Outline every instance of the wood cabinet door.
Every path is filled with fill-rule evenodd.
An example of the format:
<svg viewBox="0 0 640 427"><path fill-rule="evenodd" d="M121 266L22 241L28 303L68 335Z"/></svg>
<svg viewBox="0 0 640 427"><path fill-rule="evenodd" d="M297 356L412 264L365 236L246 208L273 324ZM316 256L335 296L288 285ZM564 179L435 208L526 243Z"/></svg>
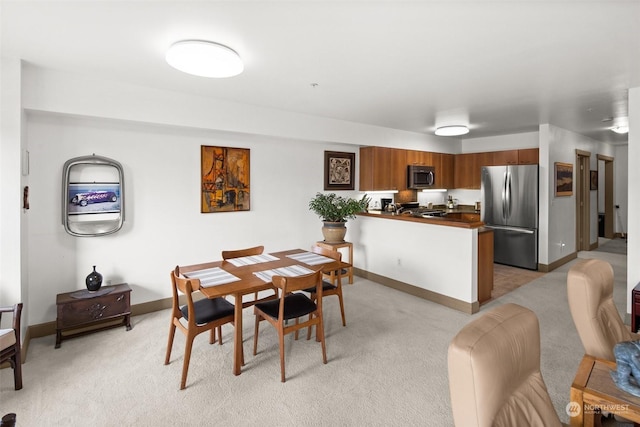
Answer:
<svg viewBox="0 0 640 427"><path fill-rule="evenodd" d="M359 191L373 191L373 147L361 147L359 153L359 160L360 164L359 175Z"/></svg>
<svg viewBox="0 0 640 427"><path fill-rule="evenodd" d="M392 173L391 172L392 166L391 157L392 149L385 147L374 147L373 158L373 186L372 190L388 190L392 189L391 178Z"/></svg>
<svg viewBox="0 0 640 427"><path fill-rule="evenodd" d="M524 149L518 150L518 164L539 164L539 148L534 148L532 149Z"/></svg>
<svg viewBox="0 0 640 427"><path fill-rule="evenodd" d="M433 166L433 155L434 153L422 151L414 150L405 150L407 163L409 165L420 165Z"/></svg>
<svg viewBox="0 0 640 427"><path fill-rule="evenodd" d="M456 154L454 160L454 188L472 188L473 183L474 161L474 155L470 153L463 154Z"/></svg>
<svg viewBox="0 0 640 427"><path fill-rule="evenodd" d="M518 150L507 150L503 151L497 151L492 153L493 157L492 163L486 166L501 165L509 165L518 164Z"/></svg>
<svg viewBox="0 0 640 427"><path fill-rule="evenodd" d="M407 189L407 150L399 149L392 149L391 154L391 189L395 190L402 191Z"/></svg>
<svg viewBox="0 0 640 427"><path fill-rule="evenodd" d="M440 188L449 189L454 187L454 155L442 153L432 153L433 165L435 168L435 187Z"/></svg>

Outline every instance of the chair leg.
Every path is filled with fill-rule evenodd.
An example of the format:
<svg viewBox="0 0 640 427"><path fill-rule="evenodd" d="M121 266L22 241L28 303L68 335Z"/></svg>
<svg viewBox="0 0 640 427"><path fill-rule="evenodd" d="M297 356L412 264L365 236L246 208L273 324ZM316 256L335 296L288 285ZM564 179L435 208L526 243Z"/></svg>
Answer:
<svg viewBox="0 0 640 427"><path fill-rule="evenodd" d="M284 342L284 334L281 326L278 332L279 336L280 357L281 369L281 382L285 383L285 363Z"/></svg>
<svg viewBox="0 0 640 427"><path fill-rule="evenodd" d="M319 322L317 326L316 327L318 339L321 343L323 359L323 363L326 364L327 362L326 352L325 339L324 333L323 318L321 314L319 317Z"/></svg>
<svg viewBox="0 0 640 427"><path fill-rule="evenodd" d="M343 296L341 290L337 293L337 295L339 299L339 303L341 312L342 322L343 326L346 327L345 311L344 310Z"/></svg>
<svg viewBox="0 0 640 427"><path fill-rule="evenodd" d="M169 364L172 347L173 342L176 328L175 324L173 322L173 318L170 327L166 355L164 364L167 365Z"/></svg>
<svg viewBox="0 0 640 427"><path fill-rule="evenodd" d="M210 331L209 344L213 344L216 341L215 328L212 328Z"/></svg>
<svg viewBox="0 0 640 427"><path fill-rule="evenodd" d="M312 325L309 325L307 329L307 340L310 340L311 335L312 331ZM309 322L312 318L312 315L310 313L309 318ZM315 303L315 300L314 301Z"/></svg>
<svg viewBox="0 0 640 427"><path fill-rule="evenodd" d="M194 338L193 336L187 336L185 347L185 352L183 366L181 382L180 388L181 390L185 388L189 365L192 347L193 342Z"/></svg>
<svg viewBox="0 0 640 427"><path fill-rule="evenodd" d="M259 333L259 329L260 315L256 314L255 317L255 325L254 340L253 355L255 356L257 353L258 337Z"/></svg>
<svg viewBox="0 0 640 427"><path fill-rule="evenodd" d="M21 357L21 351L19 347L18 347L14 356L14 382L15 390L19 390L23 388L22 381Z"/></svg>

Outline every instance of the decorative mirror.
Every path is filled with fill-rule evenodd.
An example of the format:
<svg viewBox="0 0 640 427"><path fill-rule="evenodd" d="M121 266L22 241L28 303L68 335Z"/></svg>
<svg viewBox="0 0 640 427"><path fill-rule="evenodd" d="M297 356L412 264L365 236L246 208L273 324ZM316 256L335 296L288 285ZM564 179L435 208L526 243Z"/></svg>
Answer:
<svg viewBox="0 0 640 427"><path fill-rule="evenodd" d="M66 231L70 234L76 236L98 236L111 234L117 232L123 226L125 209L124 202L124 176L121 164L114 160L93 154L93 155L74 158L64 163L62 181L62 221Z"/></svg>

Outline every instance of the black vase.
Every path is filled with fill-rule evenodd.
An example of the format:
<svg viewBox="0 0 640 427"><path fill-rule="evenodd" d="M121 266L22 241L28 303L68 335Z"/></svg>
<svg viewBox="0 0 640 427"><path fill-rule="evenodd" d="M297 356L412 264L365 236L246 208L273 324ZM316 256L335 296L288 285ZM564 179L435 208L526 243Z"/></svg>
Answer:
<svg viewBox="0 0 640 427"><path fill-rule="evenodd" d="M99 290L102 284L103 276L96 271L96 266L93 266L93 271L87 276L85 281L87 289L91 292L95 292L95 291Z"/></svg>

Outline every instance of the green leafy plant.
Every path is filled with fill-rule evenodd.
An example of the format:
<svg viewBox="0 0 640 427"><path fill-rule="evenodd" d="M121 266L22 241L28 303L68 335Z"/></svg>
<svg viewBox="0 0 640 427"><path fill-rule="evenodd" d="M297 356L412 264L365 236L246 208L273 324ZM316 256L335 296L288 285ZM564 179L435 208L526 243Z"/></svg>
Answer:
<svg viewBox="0 0 640 427"><path fill-rule="evenodd" d="M349 219L355 219L355 214L366 210L371 199L365 194L360 200L338 196L334 193L325 194L321 193L317 193L315 197L309 202L309 209L316 213L323 221L336 222L345 222Z"/></svg>

